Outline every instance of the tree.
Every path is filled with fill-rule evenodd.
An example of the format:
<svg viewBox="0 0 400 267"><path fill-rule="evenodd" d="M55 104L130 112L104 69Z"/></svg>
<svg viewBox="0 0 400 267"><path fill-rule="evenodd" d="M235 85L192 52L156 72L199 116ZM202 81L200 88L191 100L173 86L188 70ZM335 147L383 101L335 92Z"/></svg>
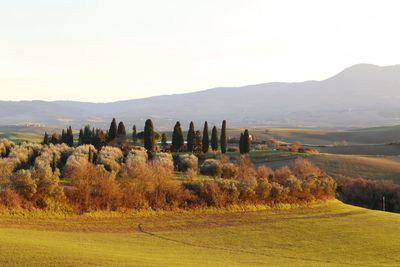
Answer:
<svg viewBox="0 0 400 267"><path fill-rule="evenodd" d="M155 147L155 139L153 123L152 123L151 119L147 119L145 123L144 132L144 145L145 149L149 152L153 152Z"/></svg>
<svg viewBox="0 0 400 267"><path fill-rule="evenodd" d="M212 129L211 140L211 147L213 151L217 151L218 149L218 134L216 126L215 125Z"/></svg>
<svg viewBox="0 0 400 267"><path fill-rule="evenodd" d="M123 121L119 122L117 132L118 140L118 144L121 145L125 143L126 143L126 130L123 122L121 122Z"/></svg>
<svg viewBox="0 0 400 267"><path fill-rule="evenodd" d="M114 117L110 125L110 127L108 133L108 137L107 141L110 142L114 141L117 138L118 132L116 120Z"/></svg>
<svg viewBox="0 0 400 267"><path fill-rule="evenodd" d="M162 133L161 138L161 144L164 151L166 150L168 144L167 143L167 137L165 133Z"/></svg>
<svg viewBox="0 0 400 267"><path fill-rule="evenodd" d="M47 132L45 132L42 144L44 145L48 145L49 143L49 137Z"/></svg>
<svg viewBox="0 0 400 267"><path fill-rule="evenodd" d="M243 133L240 134L239 144L239 148L240 154L245 154L244 150L243 141Z"/></svg>
<svg viewBox="0 0 400 267"><path fill-rule="evenodd" d="M83 131L84 130L80 129L79 136L79 145L82 145L83 143Z"/></svg>
<svg viewBox="0 0 400 267"><path fill-rule="evenodd" d="M62 129L61 139L61 143L66 143L66 133L64 129Z"/></svg>
<svg viewBox="0 0 400 267"><path fill-rule="evenodd" d="M69 128L67 130L66 138L66 142L68 146L73 147L74 145L74 138L72 128L70 125Z"/></svg>
<svg viewBox="0 0 400 267"><path fill-rule="evenodd" d="M194 148L195 134L194 124L192 120L190 123L189 129L187 135L187 151L189 152L193 152Z"/></svg>
<svg viewBox="0 0 400 267"><path fill-rule="evenodd" d="M106 135L101 129L96 129L95 137L93 141L93 144L97 150L101 150L101 148L107 144L107 140Z"/></svg>
<svg viewBox="0 0 400 267"><path fill-rule="evenodd" d="M86 125L83 130L82 143L83 144L92 144L93 142L93 137L92 130L90 126L91 125Z"/></svg>
<svg viewBox="0 0 400 267"><path fill-rule="evenodd" d="M181 151L184 144L184 140L182 131L181 126L179 121L175 124L172 137L172 150L175 152L177 152Z"/></svg>
<svg viewBox="0 0 400 267"><path fill-rule="evenodd" d="M209 142L210 144L208 130L208 125L207 120L204 124L203 134L202 145L202 151L203 153L207 153L209 150Z"/></svg>
<svg viewBox="0 0 400 267"><path fill-rule="evenodd" d="M53 152L51 166L52 172L54 173L57 167L57 160L56 153Z"/></svg>
<svg viewBox="0 0 400 267"><path fill-rule="evenodd" d="M222 124L220 140L221 153L224 154L226 153L227 147L227 143L226 126L226 120L223 120Z"/></svg>
<svg viewBox="0 0 400 267"><path fill-rule="evenodd" d="M132 130L132 137L133 145L136 145L137 139L138 141L137 132L136 125L133 125Z"/></svg>
<svg viewBox="0 0 400 267"><path fill-rule="evenodd" d="M59 144L61 140L59 139L61 139L59 135L55 133L54 132L50 138L50 143L54 145L57 144Z"/></svg>
<svg viewBox="0 0 400 267"><path fill-rule="evenodd" d="M246 154L250 152L250 136L248 131L247 129L243 132L245 133L241 133L239 145L240 153L242 154Z"/></svg>
<svg viewBox="0 0 400 267"><path fill-rule="evenodd" d="M195 133L194 141L193 152L196 154L200 154L202 151L202 136L201 131L197 130Z"/></svg>

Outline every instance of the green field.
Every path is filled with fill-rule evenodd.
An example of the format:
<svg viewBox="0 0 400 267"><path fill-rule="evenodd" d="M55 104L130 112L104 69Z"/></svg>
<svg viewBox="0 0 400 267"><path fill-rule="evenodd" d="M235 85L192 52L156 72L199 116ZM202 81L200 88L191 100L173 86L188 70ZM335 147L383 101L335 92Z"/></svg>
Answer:
<svg viewBox="0 0 400 267"><path fill-rule="evenodd" d="M248 212L205 213L165 215L142 217L93 218L84 216L62 218L49 218L13 216L3 216L0 225L0 266L244 266L271 265L302 266L342 266L346 265L371 266L394 266L400 264L400 223L400 215L364 209L342 204L337 200L312 207ZM140 223L143 231L138 228Z"/></svg>
<svg viewBox="0 0 400 267"><path fill-rule="evenodd" d="M53 128L44 127L24 126L0 126L0 139L5 138L17 143L25 141L36 142L42 142L44 133L45 131L49 132L53 132Z"/></svg>

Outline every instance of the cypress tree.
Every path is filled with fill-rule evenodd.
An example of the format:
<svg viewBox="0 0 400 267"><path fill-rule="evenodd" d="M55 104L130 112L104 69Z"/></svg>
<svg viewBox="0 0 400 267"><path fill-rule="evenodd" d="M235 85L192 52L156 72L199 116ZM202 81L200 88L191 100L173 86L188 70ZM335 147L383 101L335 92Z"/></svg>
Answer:
<svg viewBox="0 0 400 267"><path fill-rule="evenodd" d="M183 134L182 131L181 126L179 121L175 124L172 137L172 149L174 152L178 152L181 151L184 144Z"/></svg>
<svg viewBox="0 0 400 267"><path fill-rule="evenodd" d="M250 137L249 132L247 129L244 131L243 138L243 150L245 154L249 153L250 151Z"/></svg>
<svg viewBox="0 0 400 267"><path fill-rule="evenodd" d="M215 125L212 129L211 140L211 147L213 151L217 151L218 149L218 134L216 126Z"/></svg>
<svg viewBox="0 0 400 267"><path fill-rule="evenodd" d="M60 142L60 136L57 134L55 133L54 132L50 138L50 143L54 145L57 144L61 143Z"/></svg>
<svg viewBox="0 0 400 267"><path fill-rule="evenodd" d="M118 141L119 145L121 145L125 143L126 141L126 130L124 125L122 121L118 124L117 134L118 132Z"/></svg>
<svg viewBox="0 0 400 267"><path fill-rule="evenodd" d="M221 153L224 154L226 153L227 146L227 142L226 127L226 120L223 120L222 124L220 140Z"/></svg>
<svg viewBox="0 0 400 267"><path fill-rule="evenodd" d="M114 141L117 137L118 132L116 120L114 117L110 125L110 127L108 133L108 142L110 142Z"/></svg>
<svg viewBox="0 0 400 267"><path fill-rule="evenodd" d="M93 136L92 131L90 125L86 125L84 128L83 132L82 141L83 144L92 144L93 142Z"/></svg>
<svg viewBox="0 0 400 267"><path fill-rule="evenodd" d="M132 140L134 145L136 145L137 139L138 139L137 134L136 125L133 125L132 130Z"/></svg>
<svg viewBox="0 0 400 267"><path fill-rule="evenodd" d="M47 133L46 131L44 135L43 142L42 141L43 145L48 145L49 143L49 137Z"/></svg>
<svg viewBox="0 0 400 267"><path fill-rule="evenodd" d="M208 129L208 125L207 120L204 124L203 134L202 143L202 151L203 153L207 153L209 150L209 141L210 143L209 138Z"/></svg>
<svg viewBox="0 0 400 267"><path fill-rule="evenodd" d="M61 143L66 143L66 133L64 129L62 129L61 139Z"/></svg>
<svg viewBox="0 0 400 267"><path fill-rule="evenodd" d="M200 154L202 150L202 136L201 131L197 130L195 133L194 142L193 152L196 154Z"/></svg>
<svg viewBox="0 0 400 267"><path fill-rule="evenodd" d="M74 143L74 140L72 128L70 125L69 128L67 130L66 138L66 142L68 146L73 147Z"/></svg>
<svg viewBox="0 0 400 267"><path fill-rule="evenodd" d="M189 152L193 152L194 148L195 134L194 124L192 120L190 123L189 129L187 135L187 151Z"/></svg>
<svg viewBox="0 0 400 267"><path fill-rule="evenodd" d="M153 124L151 120L152 119L147 119L145 123L144 132L144 145L145 149L149 152L153 152L155 147L155 137Z"/></svg>
<svg viewBox="0 0 400 267"><path fill-rule="evenodd" d="M165 133L162 133L161 138L161 144L164 151L166 150L167 146L167 137Z"/></svg>
<svg viewBox="0 0 400 267"><path fill-rule="evenodd" d="M243 141L243 133L241 133L240 136L239 144L239 148L240 154L245 154L244 150Z"/></svg>
<svg viewBox="0 0 400 267"><path fill-rule="evenodd" d="M107 144L107 139L105 133L100 129L96 129L95 132L95 136L93 142L93 144L97 150L101 150L101 148Z"/></svg>
<svg viewBox="0 0 400 267"><path fill-rule="evenodd" d="M79 145L82 145L83 143L83 131L84 130L80 129L79 136Z"/></svg>

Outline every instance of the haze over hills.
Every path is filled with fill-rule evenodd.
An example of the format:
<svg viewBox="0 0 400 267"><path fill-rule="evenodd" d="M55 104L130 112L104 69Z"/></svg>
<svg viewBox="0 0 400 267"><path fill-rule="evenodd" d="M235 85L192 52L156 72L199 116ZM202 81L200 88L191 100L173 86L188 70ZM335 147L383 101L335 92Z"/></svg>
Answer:
<svg viewBox="0 0 400 267"><path fill-rule="evenodd" d="M7 125L35 123L57 126L71 125L77 127L87 123L103 127L107 126L113 116L123 121L128 125L136 124L140 125L148 118L152 118L158 128L170 128L177 119L184 124L192 120L199 124L205 120L212 124L219 124L224 119L229 121L230 126L241 126L252 127L261 126L335 128L352 128L400 124L400 65L382 67L368 64L360 64L348 68L333 77L320 81L309 81L297 83L268 83L238 87L222 87L191 93L171 95L167 95L108 103L94 103L71 101L54 101L50 102L40 101L0 101L0 125Z"/></svg>

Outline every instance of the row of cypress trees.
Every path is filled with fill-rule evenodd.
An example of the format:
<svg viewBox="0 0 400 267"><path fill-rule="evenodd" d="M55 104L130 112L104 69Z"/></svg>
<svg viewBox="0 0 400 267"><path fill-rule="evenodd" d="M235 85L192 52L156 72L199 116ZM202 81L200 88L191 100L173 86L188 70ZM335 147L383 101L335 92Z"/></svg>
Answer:
<svg viewBox="0 0 400 267"><path fill-rule="evenodd" d="M216 151L220 148L222 154L226 153L227 148L226 120L223 119L220 137L216 126L213 126L211 133L211 139L210 141L208 123L206 120L202 132L196 130L193 121L191 121L189 127L186 138L186 150L191 153L207 153L211 147L211 151ZM87 124L79 133L79 145L86 144L93 144L97 149L105 145L123 146L127 140L127 136L125 127L122 121L118 123L114 117L106 134L102 129L96 128L92 128ZM144 130L142 133L143 143L146 150L151 152L155 150L156 134L153 123L151 119L146 119ZM179 120L174 127L172 137L172 144L171 148L172 152L179 152L183 150L184 146L184 136ZM49 137L46 131L43 144L55 143L64 143L70 146L74 145L73 133L71 126L62 132L61 139L58 139L53 136ZM250 136L247 128L241 135L239 145L240 153L244 154L250 152ZM136 130L135 124L132 129L132 140L134 145L138 141L139 135ZM161 144L164 149L167 147L167 137L164 132L161 136Z"/></svg>
<svg viewBox="0 0 400 267"><path fill-rule="evenodd" d="M193 121L190 122L189 129L187 133L187 148L186 146L188 152L199 152L199 150L204 153L207 153L211 144L212 151L217 151L220 146L222 153L226 153L227 146L226 123L225 119L222 123L220 138L218 135L218 131L215 125L212 129L211 136L211 141L209 137L208 124L207 120L204 124L203 131L202 135L200 131L195 131L195 129ZM175 125L173 130L172 139L172 152L178 152L183 150L184 144L184 139L182 130L179 120Z"/></svg>
<svg viewBox="0 0 400 267"><path fill-rule="evenodd" d="M66 130L64 129L63 128L61 136L54 133L53 135L49 137L48 133L46 131L45 133L42 144L47 144L47 145L51 143L53 144L57 144L64 143L70 146L73 146L74 142L74 140L72 128L70 125Z"/></svg>

